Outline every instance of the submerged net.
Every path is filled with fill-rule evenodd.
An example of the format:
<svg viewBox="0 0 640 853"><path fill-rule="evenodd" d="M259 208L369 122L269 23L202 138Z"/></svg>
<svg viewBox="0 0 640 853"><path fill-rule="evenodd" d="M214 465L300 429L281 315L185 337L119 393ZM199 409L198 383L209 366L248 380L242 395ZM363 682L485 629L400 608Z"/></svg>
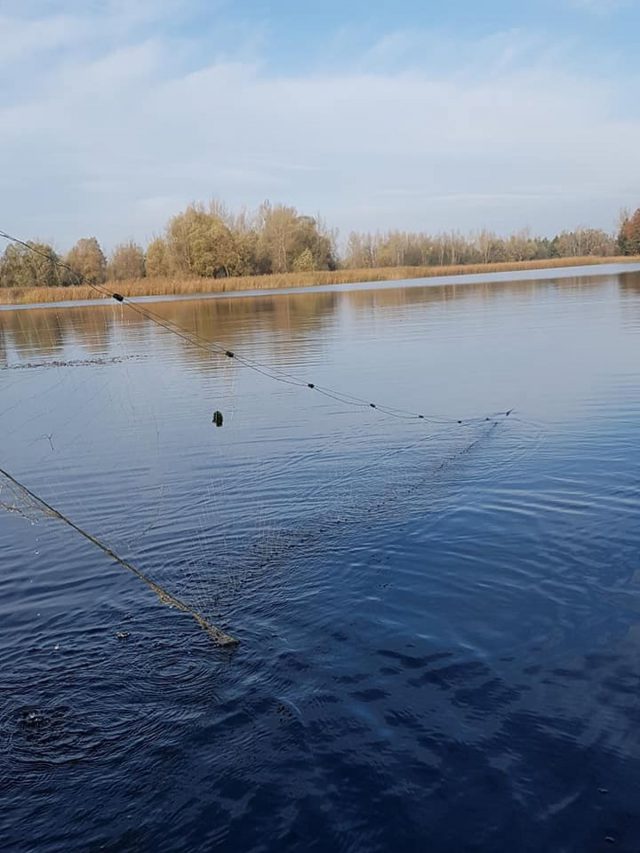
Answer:
<svg viewBox="0 0 640 853"><path fill-rule="evenodd" d="M430 417L427 413L407 411L315 381L346 361L341 353L305 352L301 329L322 314L324 304L321 295L299 327L288 316L284 334L245 300L210 300L196 311L191 303L174 303L170 311L118 298L115 304L100 307L17 310L0 314L0 435L0 508L34 522L47 518L66 525L148 586L162 602L188 614L221 646L236 642L228 625L234 603L246 590L309 553L332 548L367 520L398 514L447 468L460 462L492 434L507 412L468 418ZM356 377L357 369L345 363L344 373Z"/></svg>

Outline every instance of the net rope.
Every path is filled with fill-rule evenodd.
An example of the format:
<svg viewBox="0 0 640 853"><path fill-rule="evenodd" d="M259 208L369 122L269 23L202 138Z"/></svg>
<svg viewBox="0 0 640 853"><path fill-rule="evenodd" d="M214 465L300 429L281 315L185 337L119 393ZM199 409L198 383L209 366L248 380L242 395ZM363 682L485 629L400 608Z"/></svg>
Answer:
<svg viewBox="0 0 640 853"><path fill-rule="evenodd" d="M437 472L467 454L514 411L495 412L472 418L444 417L377 402L308 379L216 341L106 287L88 283L98 295L111 297L125 312L109 352L90 353L86 358L33 357L22 355L18 363L0 367L0 420L11 417L14 448L28 451L29 463L24 473L11 469L10 455L0 461L0 508L34 522L47 517L62 522L140 580L164 603L192 616L210 638L226 647L238 641L219 626L240 590L300 554L329 544L364 519L380 516L418 489ZM252 386L237 393L238 366L256 377L278 383L283 406L301 392L316 393L322 418L331 417L335 426L284 443L285 451L273 452L269 441L254 437L246 421L255 417ZM159 358L143 334L147 325L208 355L219 356L230 371L212 386L196 376L184 414L177 407L171 423L166 423L167 400L149 392L149 367ZM206 471L195 470L193 484L173 468L173 441L179 426L189 432L194 448L207 448ZM55 339L67 322L54 306L41 324L42 334ZM113 503L115 478L126 475L127 512ZM171 360L167 360L168 382L163 394L182 398L181 377L171 378ZM175 506L181 506L180 535L165 548L176 514ZM245 432L241 448L226 438L232 427ZM254 504L252 514L236 512L249 495ZM68 397L82 404L67 412L58 401ZM50 257L27 243L0 231L0 236ZM425 448L429 450L428 465L415 468L416 461ZM351 448L362 450L365 461L351 461ZM215 427L218 410L225 415L223 429ZM109 424L119 428L116 449ZM347 413L360 410L363 416L356 423ZM144 452L136 459L140 436L144 436ZM77 273L58 259L50 258L60 267ZM132 347L129 324L138 334ZM128 451L120 462L118 448Z"/></svg>

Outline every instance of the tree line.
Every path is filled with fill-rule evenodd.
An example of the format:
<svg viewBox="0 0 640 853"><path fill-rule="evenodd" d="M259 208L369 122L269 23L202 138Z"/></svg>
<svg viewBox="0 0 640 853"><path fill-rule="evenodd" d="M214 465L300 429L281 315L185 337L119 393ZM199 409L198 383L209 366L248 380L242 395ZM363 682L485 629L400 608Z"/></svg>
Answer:
<svg viewBox="0 0 640 853"><path fill-rule="evenodd" d="M66 255L59 255L48 243L30 242L36 253L21 245L9 244L0 259L0 287L27 287L99 283L148 277L220 277L352 268L369 268L403 266L444 266L589 256L640 255L640 208L633 214L623 212L617 234L610 234L600 229L584 228L563 232L551 238L535 236L525 229L504 237L485 229L469 236L456 231L436 235L395 230L375 233L351 232L340 257L337 247L337 232L328 228L321 218L302 215L294 207L266 202L255 211L234 213L215 200L208 205L192 204L169 221L162 235L151 241L146 249L132 241L117 245L107 259L96 237L81 238Z"/></svg>

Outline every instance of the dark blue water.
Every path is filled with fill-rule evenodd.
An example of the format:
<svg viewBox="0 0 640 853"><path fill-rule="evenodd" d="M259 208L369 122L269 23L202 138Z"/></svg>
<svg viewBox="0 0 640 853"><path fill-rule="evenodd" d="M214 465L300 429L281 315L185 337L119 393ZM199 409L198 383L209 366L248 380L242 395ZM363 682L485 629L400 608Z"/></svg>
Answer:
<svg viewBox="0 0 640 853"><path fill-rule="evenodd" d="M557 851L640 850L640 276L628 275L285 295L162 303L162 316L296 376L433 416L433 422L401 421L272 381L195 348L117 306L0 311L0 464L170 590L180 595L242 641L236 652L218 650L190 617L163 606L145 586L74 532L2 486L0 523L0 847L17 851L308 851ZM226 416L222 430L210 423L216 408ZM515 406L510 418L482 418Z"/></svg>

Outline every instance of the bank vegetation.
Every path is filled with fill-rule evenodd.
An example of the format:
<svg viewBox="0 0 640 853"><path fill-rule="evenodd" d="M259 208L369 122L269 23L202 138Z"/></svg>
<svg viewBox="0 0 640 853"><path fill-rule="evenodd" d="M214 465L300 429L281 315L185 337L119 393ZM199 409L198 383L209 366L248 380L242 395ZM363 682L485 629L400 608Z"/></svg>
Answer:
<svg viewBox="0 0 640 853"><path fill-rule="evenodd" d="M89 285L118 284L114 288L127 295L204 293L425 277L465 272L485 272L585 264L640 255L640 209L633 214L623 212L616 233L583 227L548 237L535 236L525 229L503 237L485 229L468 235L455 231L437 234L393 230L385 232L351 232L339 252L337 234L319 217L306 216L290 206L265 202L255 211L232 212L216 200L208 205L194 204L170 219L164 231L145 247L130 241L117 245L107 258L96 236L81 238L66 254L45 243L33 240L28 246L9 243L0 259L0 302L8 303L44 302L95 297Z"/></svg>
<svg viewBox="0 0 640 853"><path fill-rule="evenodd" d="M606 263L640 261L640 257L624 256L585 256L577 257L529 261L437 266L419 266L364 268L345 268L327 271L277 273L257 276L239 276L224 278L196 277L140 277L120 281L111 289L126 297L151 296L189 296L267 290L386 281L395 281L467 274L500 273L527 270L574 267ZM89 284L71 286L28 287L0 288L0 304L31 304L100 299L100 293Z"/></svg>

